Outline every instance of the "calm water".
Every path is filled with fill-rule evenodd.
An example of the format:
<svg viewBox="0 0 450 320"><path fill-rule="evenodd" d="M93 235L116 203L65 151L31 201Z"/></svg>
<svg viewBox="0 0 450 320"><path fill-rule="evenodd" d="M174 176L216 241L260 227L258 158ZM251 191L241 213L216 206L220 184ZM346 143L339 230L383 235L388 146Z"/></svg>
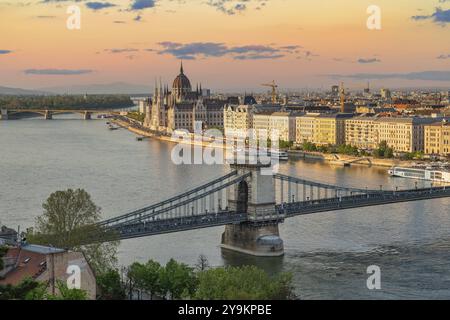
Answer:
<svg viewBox="0 0 450 320"><path fill-rule="evenodd" d="M136 260L143 261L152 258L164 263L172 257L193 265L200 253L206 255L212 265L229 265L256 264L271 273L293 271L298 294L305 299L441 298L450 299L450 199L437 200L326 213L294 218L279 227L287 252L283 258L257 258L221 251L219 247L223 227L123 241L120 248L120 263L126 265ZM14 121L0 121L0 223L15 227L20 225L22 229L33 225L35 218L42 213L41 205L51 192L69 188L84 188L91 194L97 205L102 206L103 217L112 217L155 202L223 174L228 169L220 166L174 166L170 160L171 144L151 140L137 143L134 135L124 130L108 131L103 121L85 121L70 119L72 116L60 116L53 121L34 119ZM282 165L281 172L329 183L359 187L379 188L381 184L388 188L414 186L414 181L390 178L386 174L386 169L361 167L341 168L320 163L291 161ZM382 290L374 292L366 288L366 268L370 265L379 265L382 271Z"/></svg>

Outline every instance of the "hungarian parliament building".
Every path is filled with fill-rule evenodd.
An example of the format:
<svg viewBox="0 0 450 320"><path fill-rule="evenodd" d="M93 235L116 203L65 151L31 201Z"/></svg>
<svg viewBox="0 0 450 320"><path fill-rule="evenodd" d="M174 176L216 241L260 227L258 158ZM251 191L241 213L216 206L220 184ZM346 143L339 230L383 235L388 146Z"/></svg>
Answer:
<svg viewBox="0 0 450 320"><path fill-rule="evenodd" d="M158 131L164 133L171 133L180 129L192 132L196 130L202 130L206 128L217 127L223 127L224 123L224 107L228 104L239 104L239 101L232 100L237 98L229 98L225 100L213 98L203 92L201 85L193 90L189 79L184 73L183 65L181 62L180 72L173 82L171 90L167 85L156 84L153 96L145 110L145 121L144 125L152 130Z"/></svg>

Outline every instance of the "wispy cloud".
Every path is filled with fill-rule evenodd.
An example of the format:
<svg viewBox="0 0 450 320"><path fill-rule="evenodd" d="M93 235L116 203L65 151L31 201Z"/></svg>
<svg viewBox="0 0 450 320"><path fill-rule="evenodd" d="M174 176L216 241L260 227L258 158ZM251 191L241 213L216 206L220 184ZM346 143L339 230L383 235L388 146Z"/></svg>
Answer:
<svg viewBox="0 0 450 320"><path fill-rule="evenodd" d="M381 62L381 60L376 58L361 58L357 60L358 63L363 64L368 64L377 63Z"/></svg>
<svg viewBox="0 0 450 320"><path fill-rule="evenodd" d="M141 10L155 7L156 3L156 1L154 0L133 0L130 7L130 10L136 11L137 10Z"/></svg>
<svg viewBox="0 0 450 320"><path fill-rule="evenodd" d="M180 59L184 59L193 60L199 58L220 57L229 56L236 60L250 60L273 59L278 59L283 57L287 54L295 52L302 47L295 45L279 47L267 45L255 45L229 46L223 43L209 42L197 42L185 44L167 41L158 43L163 49L156 51L160 54L168 54Z"/></svg>
<svg viewBox="0 0 450 320"><path fill-rule="evenodd" d="M431 20L435 23L443 26L450 22L450 9L446 10L443 9L438 7L439 8L435 8L435 12L431 14L427 15L420 15L412 16L412 19L417 21L426 20ZM439 1L442 2L447 2L445 1Z"/></svg>
<svg viewBox="0 0 450 320"><path fill-rule="evenodd" d="M138 52L139 50L140 49L132 48L114 48L110 49L104 49L105 52L113 53L114 54L123 53Z"/></svg>
<svg viewBox="0 0 450 320"><path fill-rule="evenodd" d="M227 15L234 15L238 13L241 13L250 9L250 5L252 4L251 8L253 8L256 10L261 10L266 4L269 0L207 0L206 4Z"/></svg>
<svg viewBox="0 0 450 320"><path fill-rule="evenodd" d="M443 54L441 55L440 55L436 58L442 60L450 59L450 54Z"/></svg>
<svg viewBox="0 0 450 320"><path fill-rule="evenodd" d="M6 55L11 53L14 51L8 50L0 50L0 55Z"/></svg>
<svg viewBox="0 0 450 320"><path fill-rule="evenodd" d="M27 69L23 71L25 72L24 73L28 75L79 75L91 73L93 72L93 70L87 69Z"/></svg>
<svg viewBox="0 0 450 320"><path fill-rule="evenodd" d="M400 73L370 73L344 74L335 74L329 75L329 77L336 78L347 78L371 80L382 79L400 79L411 80L434 81L450 81L450 71L421 71L423 72Z"/></svg>
<svg viewBox="0 0 450 320"><path fill-rule="evenodd" d="M112 3L108 2L101 2L96 1L92 2L88 2L85 4L87 8L91 9L97 11L95 10L100 10L108 8L115 7L116 5Z"/></svg>

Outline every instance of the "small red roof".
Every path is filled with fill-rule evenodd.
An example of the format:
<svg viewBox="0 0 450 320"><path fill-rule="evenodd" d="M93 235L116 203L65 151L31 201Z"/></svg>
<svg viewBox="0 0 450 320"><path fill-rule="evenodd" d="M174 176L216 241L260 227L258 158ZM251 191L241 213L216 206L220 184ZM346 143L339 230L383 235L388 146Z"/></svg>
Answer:
<svg viewBox="0 0 450 320"><path fill-rule="evenodd" d="M46 270L46 254L30 251L23 248L15 247L8 250L4 258L7 260L15 262L15 267L4 276L4 279L0 279L0 284L7 285L5 284L17 285L24 279L28 277L35 279L40 275Z"/></svg>

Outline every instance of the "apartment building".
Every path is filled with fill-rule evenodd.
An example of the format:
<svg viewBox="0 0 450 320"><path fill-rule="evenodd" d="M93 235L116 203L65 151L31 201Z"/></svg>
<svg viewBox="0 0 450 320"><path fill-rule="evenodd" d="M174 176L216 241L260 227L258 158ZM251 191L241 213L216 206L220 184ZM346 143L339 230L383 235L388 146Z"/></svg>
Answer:
<svg viewBox="0 0 450 320"><path fill-rule="evenodd" d="M287 112L279 112L281 106L277 105L233 105L229 104L224 109L224 130L226 136L233 136L243 138L247 138L249 133L254 131L254 129L266 129L269 133L272 128L281 128L285 131L284 123L288 120L289 116ZM287 134L282 136L288 138L289 138L289 134ZM295 117L291 122L295 121ZM255 125L255 120L256 122L256 128Z"/></svg>
<svg viewBox="0 0 450 320"><path fill-rule="evenodd" d="M233 136L243 138L247 138L249 130L253 128L253 115L255 108L251 105L229 105L224 108L224 130L225 136Z"/></svg>
<svg viewBox="0 0 450 320"><path fill-rule="evenodd" d="M345 143L345 121L352 118L353 114L340 113L335 114L309 114L297 117L296 122L296 126L297 136L296 143L311 142L318 145L339 145Z"/></svg>
<svg viewBox="0 0 450 320"><path fill-rule="evenodd" d="M424 150L424 125L436 122L436 119L430 118L408 117L386 117L384 118L380 118L376 120L376 133L378 142L386 141L389 147L393 148L394 152L409 152L407 153L422 151Z"/></svg>
<svg viewBox="0 0 450 320"><path fill-rule="evenodd" d="M307 142L313 143L314 139L314 134L315 120L319 113L307 113L307 114L300 116L296 117L296 140L295 140L297 144L301 144Z"/></svg>
<svg viewBox="0 0 450 320"><path fill-rule="evenodd" d="M295 125L296 119L293 112L276 112L266 111L264 112L259 112L254 114L253 119L253 126L254 134L258 135L263 129L267 134L268 138L271 138L273 134L276 134L280 140L287 141L296 141L296 129Z"/></svg>
<svg viewBox="0 0 450 320"><path fill-rule="evenodd" d="M450 124L446 121L441 122L437 122L430 124L424 126L424 150L426 154L433 155L450 156Z"/></svg>
<svg viewBox="0 0 450 320"><path fill-rule="evenodd" d="M376 122L377 118L376 116L358 116L345 121L345 140L346 144L354 146L363 149L373 149L377 148L379 143L378 139L377 124Z"/></svg>

